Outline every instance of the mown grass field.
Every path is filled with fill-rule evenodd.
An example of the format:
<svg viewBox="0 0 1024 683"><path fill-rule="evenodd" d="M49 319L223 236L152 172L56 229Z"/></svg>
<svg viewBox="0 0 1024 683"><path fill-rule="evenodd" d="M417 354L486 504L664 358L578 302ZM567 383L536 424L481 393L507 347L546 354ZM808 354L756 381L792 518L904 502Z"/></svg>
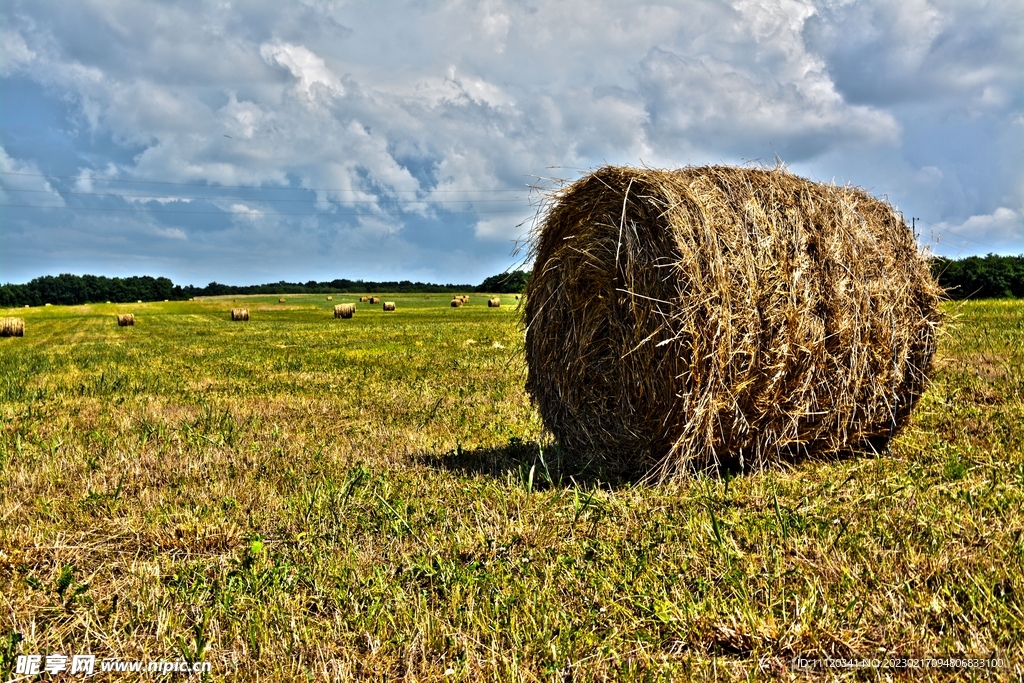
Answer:
<svg viewBox="0 0 1024 683"><path fill-rule="evenodd" d="M212 664L211 680L744 680L822 678L947 678L942 670L793 671L792 657L1003 657L1004 669L976 669L964 678L1020 680L1024 667L1024 301L952 303L933 385L889 455L814 463L732 479L706 477L659 488L575 478L558 467L558 451L544 436L523 390L522 335L512 297L490 310L481 294L463 309L450 309L446 295L395 295L396 313L362 303L352 321L331 319L331 307L355 298L293 295L164 303L0 310L27 319L25 338L0 341L0 675L10 680L17 654L85 653L128 660L204 659ZM231 323L231 306L248 306L252 321ZM135 328L117 328L114 313L135 312ZM128 680L136 674L100 674L96 680Z"/></svg>

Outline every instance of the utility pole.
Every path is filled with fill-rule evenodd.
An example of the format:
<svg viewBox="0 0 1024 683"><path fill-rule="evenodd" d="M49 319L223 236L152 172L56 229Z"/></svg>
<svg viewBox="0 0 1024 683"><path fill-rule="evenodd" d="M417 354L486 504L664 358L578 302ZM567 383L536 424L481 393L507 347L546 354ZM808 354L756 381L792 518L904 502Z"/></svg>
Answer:
<svg viewBox="0 0 1024 683"><path fill-rule="evenodd" d="M912 231L916 242L918 235L916 229L916 220L917 220L921 219L918 217L912 217Z"/></svg>

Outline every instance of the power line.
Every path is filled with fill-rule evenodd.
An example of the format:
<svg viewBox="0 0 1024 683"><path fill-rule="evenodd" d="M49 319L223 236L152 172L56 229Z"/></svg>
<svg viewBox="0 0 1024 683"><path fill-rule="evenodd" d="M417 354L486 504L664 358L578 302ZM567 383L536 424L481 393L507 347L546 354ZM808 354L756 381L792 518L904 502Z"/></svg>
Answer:
<svg viewBox="0 0 1024 683"><path fill-rule="evenodd" d="M212 215L269 216L279 217L300 216L321 216L325 217L348 216L377 216L381 215L396 216L410 216L413 212L346 212L342 213L322 212L267 212L255 210L251 211L214 211L192 210L156 210L145 208L120 208L86 207L54 206L0 203L0 207L80 211L117 212L125 212L159 214ZM521 209L511 210L451 211L445 211L444 215L510 214L522 214L527 210Z"/></svg>
<svg viewBox="0 0 1024 683"><path fill-rule="evenodd" d="M346 188L315 188L293 187L271 187L239 185L215 185L208 183L195 183L153 180L118 179L99 177L87 177L91 181L113 183L155 184L164 185L232 189L291 191L357 192L366 192L362 190ZM522 188L513 189L446 189L424 190L391 190L390 193L482 193L521 192ZM83 176L73 175L39 174L35 173L0 171L0 175L8 175L47 178L57 178L81 180Z"/></svg>

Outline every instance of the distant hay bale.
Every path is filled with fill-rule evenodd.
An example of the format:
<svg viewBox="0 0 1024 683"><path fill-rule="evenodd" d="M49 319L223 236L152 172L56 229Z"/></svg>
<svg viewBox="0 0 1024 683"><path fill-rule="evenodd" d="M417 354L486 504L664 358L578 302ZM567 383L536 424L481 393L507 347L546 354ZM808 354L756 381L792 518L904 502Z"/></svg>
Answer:
<svg viewBox="0 0 1024 683"><path fill-rule="evenodd" d="M459 298L457 297L452 299L450 303L451 307L455 308L459 308L463 306L463 301Z"/></svg>
<svg viewBox="0 0 1024 683"><path fill-rule="evenodd" d="M366 303L370 301L370 297L366 296L362 296L358 299L360 303Z"/></svg>
<svg viewBox="0 0 1024 683"><path fill-rule="evenodd" d="M348 319L352 318L354 313L356 310L356 305L351 303L344 304L339 304L334 306L334 317Z"/></svg>
<svg viewBox="0 0 1024 683"><path fill-rule="evenodd" d="M333 301L333 296L327 296L326 299L328 301Z"/></svg>
<svg viewBox="0 0 1024 683"><path fill-rule="evenodd" d="M246 308L232 308L231 311L231 321L249 321L249 310Z"/></svg>
<svg viewBox="0 0 1024 683"><path fill-rule="evenodd" d="M286 303L286 299L284 298L279 298L279 303Z"/></svg>
<svg viewBox="0 0 1024 683"><path fill-rule="evenodd" d="M0 320L0 337L24 337L24 332L25 324L22 318L7 317Z"/></svg>
<svg viewBox="0 0 1024 683"><path fill-rule="evenodd" d="M941 316L938 305L941 293L909 229L892 207L857 188L810 182L786 171L724 167L687 168L673 171L605 166L550 196L533 241L534 268L525 293L527 388L547 427L558 439L568 460L627 475L665 481L699 470L760 469L778 461L883 448L906 423L926 384Z"/></svg>
<svg viewBox="0 0 1024 683"><path fill-rule="evenodd" d="M144 302L141 300L137 300L138 301L136 302L140 304Z"/></svg>
<svg viewBox="0 0 1024 683"><path fill-rule="evenodd" d="M377 297L370 297L368 301L368 302L372 304L376 304L381 303L381 299Z"/></svg>
<svg viewBox="0 0 1024 683"><path fill-rule="evenodd" d="M45 307L49 307L53 305L50 303L45 303Z"/></svg>
<svg viewBox="0 0 1024 683"><path fill-rule="evenodd" d="M395 311L396 307L394 302L383 302L383 311Z"/></svg>
<svg viewBox="0 0 1024 683"><path fill-rule="evenodd" d="M133 314L117 314L117 320L118 326L122 327L129 326L134 326L135 322L135 318Z"/></svg>
<svg viewBox="0 0 1024 683"><path fill-rule="evenodd" d="M501 299L499 297L495 297L488 300L487 304L489 308L495 308L500 307L501 303Z"/></svg>

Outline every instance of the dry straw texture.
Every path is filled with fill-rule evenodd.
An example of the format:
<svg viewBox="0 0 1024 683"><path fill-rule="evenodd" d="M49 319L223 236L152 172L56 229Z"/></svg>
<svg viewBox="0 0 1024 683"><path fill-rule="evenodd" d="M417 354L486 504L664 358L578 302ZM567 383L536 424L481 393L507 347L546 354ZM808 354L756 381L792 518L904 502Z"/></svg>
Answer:
<svg viewBox="0 0 1024 683"><path fill-rule="evenodd" d="M284 298L279 298L279 303L285 303L286 301L286 299Z"/></svg>
<svg viewBox="0 0 1024 683"><path fill-rule="evenodd" d="M395 311L396 307L394 302L384 302L382 307L383 311Z"/></svg>
<svg viewBox="0 0 1024 683"><path fill-rule="evenodd" d="M857 188L813 183L782 170L706 167L671 171L606 166L550 196L533 242L535 265L526 292L528 387L545 423L574 462L661 481L717 467L760 469L775 461L883 447L906 422L925 385L936 342L940 293L911 233L892 207Z"/></svg>
<svg viewBox="0 0 1024 683"><path fill-rule="evenodd" d="M488 308L495 308L500 307L501 303L501 299L497 297L496 298L492 298L488 300Z"/></svg>
<svg viewBox="0 0 1024 683"><path fill-rule="evenodd" d="M249 313L248 309L244 308L233 308L231 311L231 321L249 321Z"/></svg>
<svg viewBox="0 0 1024 683"><path fill-rule="evenodd" d="M450 303L451 307L455 308L459 308L463 306L463 302L461 298L455 297L457 298L452 299Z"/></svg>
<svg viewBox="0 0 1024 683"><path fill-rule="evenodd" d="M125 326L134 326L135 322L134 314L117 314L117 320L118 326L124 327Z"/></svg>
<svg viewBox="0 0 1024 683"><path fill-rule="evenodd" d="M20 318L8 317L0 320L0 337L23 337L25 328L24 319Z"/></svg>
<svg viewBox="0 0 1024 683"><path fill-rule="evenodd" d="M354 313L356 310L356 305L351 303L339 304L334 306L334 317L348 319L352 318Z"/></svg>
<svg viewBox="0 0 1024 683"><path fill-rule="evenodd" d="M365 303L369 302L370 298L371 297L366 296L362 296L359 298L359 302L364 303Z"/></svg>
<svg viewBox="0 0 1024 683"><path fill-rule="evenodd" d="M369 299L369 303L374 304L376 304L381 303L381 299L377 297L370 297Z"/></svg>
<svg viewBox="0 0 1024 683"><path fill-rule="evenodd" d="M328 301L333 301L333 296L327 296L326 299Z"/></svg>

